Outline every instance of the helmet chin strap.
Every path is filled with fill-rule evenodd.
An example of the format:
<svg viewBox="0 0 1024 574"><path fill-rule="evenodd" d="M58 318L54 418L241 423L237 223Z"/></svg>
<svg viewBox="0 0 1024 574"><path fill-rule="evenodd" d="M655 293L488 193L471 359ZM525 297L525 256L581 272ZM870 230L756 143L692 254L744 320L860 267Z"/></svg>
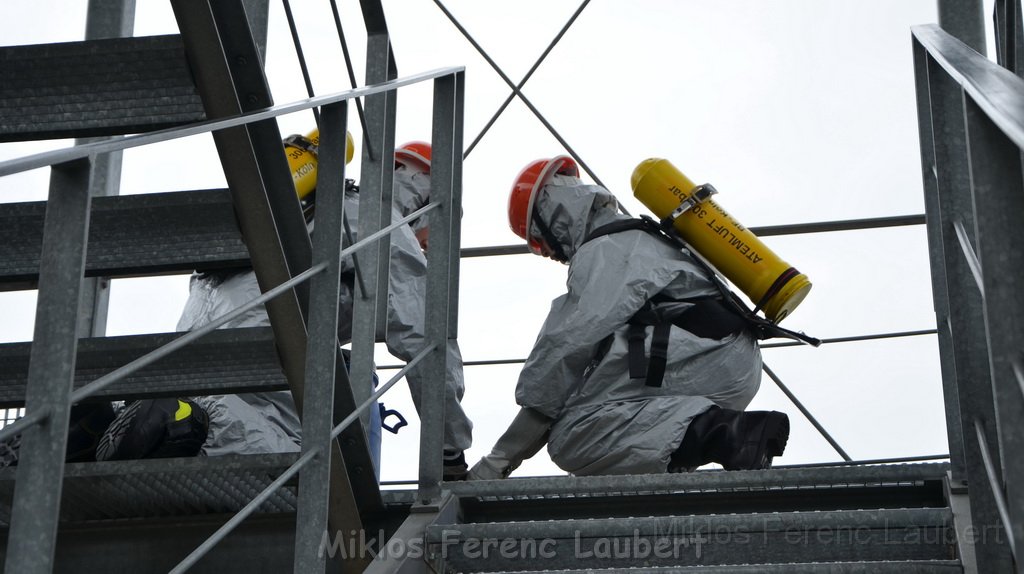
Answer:
<svg viewBox="0 0 1024 574"><path fill-rule="evenodd" d="M567 263L568 259L561 245L554 236L545 222L541 219L536 210L534 210L531 218L534 225L536 225L548 247L552 249L554 257L560 262Z"/></svg>

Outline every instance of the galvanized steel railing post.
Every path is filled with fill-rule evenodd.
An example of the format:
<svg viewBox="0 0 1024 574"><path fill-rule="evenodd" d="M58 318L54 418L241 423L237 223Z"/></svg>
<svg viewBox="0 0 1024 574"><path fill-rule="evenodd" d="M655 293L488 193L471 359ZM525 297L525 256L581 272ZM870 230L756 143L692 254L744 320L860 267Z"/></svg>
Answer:
<svg viewBox="0 0 1024 574"><path fill-rule="evenodd" d="M936 318L940 365L946 415L946 426L950 457L952 480L962 486L966 484L967 476L964 447L964 438L960 416L960 401L954 362L952 334L949 328L949 298L946 281L938 195L938 173L935 163L935 140L932 121L931 99L928 84L929 57L925 48L915 41L913 45L917 91L918 123L922 162L922 175L926 213L930 215L926 219L934 310Z"/></svg>
<svg viewBox="0 0 1024 574"><path fill-rule="evenodd" d="M91 200L88 188L90 164L86 159L52 166L49 195L45 219L37 307L26 394L27 412L41 412L48 415L47 419L23 431L13 502L5 571L23 573L48 573L53 570L62 485L76 357L78 313L85 259Z"/></svg>
<svg viewBox="0 0 1024 574"><path fill-rule="evenodd" d="M1020 531L1009 518L1004 490L1018 487L1003 483L1002 468L1020 468L1008 459L1018 457L1020 452L987 447L1000 444L1000 419L1017 414L1021 406L1020 390L1006 391L1014 382L1003 378L1005 373L1013 377L1013 354L1020 352L1020 334L1001 321L1020 321L1020 294L1005 295L1005 285L1019 283L1019 267L1012 267L1021 255L1010 255L1004 228L987 229L988 222L1010 217L1020 221L1020 144L1024 139L1024 121L1021 116L1024 83L935 28L915 28L915 42L926 197L931 239L941 241L940 251L932 243L934 278L944 277L948 300L941 302L936 292L936 312L940 330L949 329L960 418L946 423L958 425L963 437L964 465L970 489L973 540L979 572L1009 571L1013 568L1012 547L1004 537ZM982 206L996 189L1018 193L1013 202ZM1009 335L1016 347L1007 352L1001 344L993 347L993 338ZM1001 438L1010 446L1020 441L1019 427L1005 429L1017 435ZM1002 299L990 301L989 284L1002 291ZM1014 398L1014 405L1000 404Z"/></svg>
<svg viewBox="0 0 1024 574"><path fill-rule="evenodd" d="M459 235L452 230L458 225L456 214L461 207L452 201L457 199L459 184L455 177L461 173L462 150L456 147L462 140L461 134L456 133L462 124L456 120L461 114L463 72L437 79L434 84L431 181L430 203L440 205L430 216L431 237L427 257L427 289L425 313L426 341L435 345L435 351L427 358L420 401L421 422L418 501L422 504L431 504L439 499L443 465L442 461L445 381L448 356L447 339L454 337L455 327L450 321L449 303L453 301L452 290L457 279L458 267L453 261L457 261L459 252Z"/></svg>
<svg viewBox="0 0 1024 574"><path fill-rule="evenodd" d="M1011 541L1016 541L1015 548L1024 550L1024 452L1024 433L1020 432L1020 425L1024 418L1024 395L1013 366L1024 358L1024 232L1024 172L1022 168L1021 151L987 116L969 97L965 105L972 188L977 229L977 248L983 273L985 320L996 418L987 425L997 430L1002 466L1000 476L1007 500Z"/></svg>
<svg viewBox="0 0 1024 574"><path fill-rule="evenodd" d="M368 132L364 136L366 143L363 148L359 203L358 236L362 238L390 224L391 219L395 117L395 93L391 91L368 96L365 101L365 112ZM384 237L378 244L364 251L360 258L361 280L355 288L353 315L351 376L354 381L371 381L373 366L373 341L383 339L387 302L390 254L390 237ZM390 52L390 41L386 31L368 36L366 81L367 85L384 82L394 77L393 59ZM357 384L352 388L357 404L369 397L372 391L368 385ZM365 413L360 417L365 428L369 423L369 415Z"/></svg>
<svg viewBox="0 0 1024 574"><path fill-rule="evenodd" d="M950 298L948 314L960 407L961 432L964 436L965 460L970 491L973 527L986 535L975 539L979 572L1007 571L1010 567L1010 557L1005 545L999 543L1000 521L993 496L987 485L980 445L971 431L975 419L984 420L989 444L997 444L994 422L995 414L985 338L983 296L975 280L955 230L955 221L962 220L969 223L968 236L972 248L978 244L975 234L963 109L965 96L961 87L934 62L929 60L929 88L932 104L932 120L935 133L935 163L938 175L939 218L943 248L947 287ZM998 468L1000 462L997 454L993 453Z"/></svg>
<svg viewBox="0 0 1024 574"><path fill-rule="evenodd" d="M341 267L340 257L344 211L346 124L347 101L324 107L320 123L321 134L317 188L317 226L313 238L313 262L327 261L327 269L311 279L309 333L307 346L304 393L305 403L302 419L303 453L319 448L319 453L301 472L299 478L294 569L296 573L324 572L326 561L322 542L333 540L328 531L328 496L344 494L351 496L351 487L332 493L330 476L335 372L338 367L337 338ZM357 508L353 500L347 507ZM347 475L339 473L346 480Z"/></svg>

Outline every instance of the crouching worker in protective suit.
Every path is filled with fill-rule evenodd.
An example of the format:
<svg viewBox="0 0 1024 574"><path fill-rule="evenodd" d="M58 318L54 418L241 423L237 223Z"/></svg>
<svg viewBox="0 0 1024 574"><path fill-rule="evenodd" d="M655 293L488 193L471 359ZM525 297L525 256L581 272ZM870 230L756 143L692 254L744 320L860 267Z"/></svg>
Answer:
<svg viewBox="0 0 1024 574"><path fill-rule="evenodd" d="M548 316L519 377L515 397L522 408L493 449L470 471L470 479L502 479L546 444L551 458L560 468L576 475L625 474L679 472L715 462L730 470L767 468L784 450L790 429L787 416L777 412L742 412L759 389L761 365L759 347L743 320L720 303L721 294L706 269L692 254L661 237L636 228L609 233L593 233L608 224L630 218L617 212L617 200L604 188L581 183L575 161L563 156L531 163L519 175L510 195L509 214L512 230L527 241L532 252L569 264L567 293L554 300ZM672 322L657 318L672 315Z"/></svg>
<svg viewBox="0 0 1024 574"><path fill-rule="evenodd" d="M301 447L301 425L290 391L197 397L194 402L209 415L209 435L202 446L202 453L209 455L266 453L299 451ZM386 342L391 353L407 362L424 347L424 309L426 278L426 261L413 227L403 226L391 235L391 261ZM259 296L261 292L253 270L206 272L193 275L188 299L178 324L178 331L195 329ZM464 478L468 469L462 451L470 446L472 425L459 404L463 393L462 361L457 343L452 341L449 347L449 371L446 383L445 474L447 479ZM430 145L412 142L396 150L396 170L394 176L395 220L420 208L429 200ZM340 296L339 339L343 344L351 339L354 269L352 260L343 260ZM345 194L345 217L354 235L358 227L359 198L357 186L347 184ZM224 328L269 326L269 319L262 305L226 324ZM298 181L297 186L309 228L313 229L315 192L311 184L304 194ZM293 136L286 141L306 140L292 144L315 157L317 138L313 133L311 138ZM418 368L407 373L413 397L418 401L421 378ZM427 223L417 219L416 223L422 230ZM426 231L419 233L426 242Z"/></svg>

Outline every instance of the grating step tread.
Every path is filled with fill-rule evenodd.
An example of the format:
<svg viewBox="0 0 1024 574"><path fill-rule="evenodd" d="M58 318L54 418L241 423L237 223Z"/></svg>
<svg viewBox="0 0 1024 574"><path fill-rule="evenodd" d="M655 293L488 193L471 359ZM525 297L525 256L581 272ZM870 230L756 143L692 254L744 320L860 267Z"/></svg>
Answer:
<svg viewBox="0 0 1024 574"><path fill-rule="evenodd" d="M295 453L159 459L80 463L66 464L62 493L61 522L73 522L134 518L178 517L237 512L292 464L299 456ZM0 523L8 526L17 468L0 469ZM294 512L296 498L294 488L286 486L278 490L259 508L259 512Z"/></svg>
<svg viewBox="0 0 1024 574"><path fill-rule="evenodd" d="M266 327L219 329L99 392L95 399L129 399L286 390L288 385L280 366L271 328ZM81 387L160 346L180 337L183 332L115 337L84 338L79 340L75 370L75 388ZM21 407L24 403L31 342L0 344L0 408Z"/></svg>
<svg viewBox="0 0 1024 574"><path fill-rule="evenodd" d="M831 574L906 574L959 573L964 571L958 560L915 560L908 561L817 562L813 563L769 564L755 564L715 566L609 568L580 570L550 570L536 571L548 574L669 574L673 573L688 574L749 574L753 573L818 574L826 573ZM530 571L519 570L501 572L501 574L523 574Z"/></svg>
<svg viewBox="0 0 1024 574"><path fill-rule="evenodd" d="M56 138L102 136L150 131L203 120L205 113L186 60L180 35L166 35L33 45L0 47L0 141L22 141Z"/></svg>
<svg viewBox="0 0 1024 574"><path fill-rule="evenodd" d="M676 516L442 525L429 526L425 535L428 546L445 556L446 567L456 571L540 570L645 566L739 565L761 563L776 563L949 560L955 556L956 540L949 508L895 509Z"/></svg>
<svg viewBox="0 0 1024 574"><path fill-rule="evenodd" d="M229 189L217 189L94 198L92 204L85 274L92 276L148 275L172 272L190 272L194 269L208 269L242 267L249 265L249 253L238 228ZM46 202L0 203L0 290L34 288L38 278Z"/></svg>
<svg viewBox="0 0 1024 574"><path fill-rule="evenodd" d="M889 486L912 485L927 481L941 481L950 467L947 463L918 463L910 464L783 468L753 471L701 471L690 473L578 477L562 476L464 482L451 484L452 492L460 496L491 500L575 499L613 494L619 496L697 492L768 492L777 490L814 489L859 486Z"/></svg>

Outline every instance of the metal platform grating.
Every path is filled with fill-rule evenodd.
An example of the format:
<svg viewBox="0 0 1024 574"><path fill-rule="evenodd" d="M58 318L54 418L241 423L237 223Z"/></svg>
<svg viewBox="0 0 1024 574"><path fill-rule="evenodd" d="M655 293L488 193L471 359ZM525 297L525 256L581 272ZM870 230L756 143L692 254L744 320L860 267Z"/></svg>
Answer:
<svg viewBox="0 0 1024 574"><path fill-rule="evenodd" d="M237 512L297 459L297 454L282 454L140 460L67 464L64 482L61 510L61 522L72 522L132 518L180 517ZM0 523L6 527L9 523L16 468L0 469ZM273 495L258 509L260 513L294 512L296 499L294 486L284 486Z"/></svg>
<svg viewBox="0 0 1024 574"><path fill-rule="evenodd" d="M108 276L186 272L196 269L215 269L248 266L250 256L237 225L229 190L216 189L94 198L92 206L85 274ZM33 288L38 278L46 202L0 203L0 290Z"/></svg>
<svg viewBox="0 0 1024 574"><path fill-rule="evenodd" d="M887 486L895 487L921 485L926 481L941 481L950 467L946 462L920 464L880 465L875 466L774 469L759 471L700 471L692 473L620 476L526 478L449 484L453 493L460 496L473 496L482 501L495 501L573 499L615 496L619 497L689 493L765 492L787 490L805 490Z"/></svg>
<svg viewBox="0 0 1024 574"><path fill-rule="evenodd" d="M0 141L17 141L69 137L83 137L141 132L203 120L205 115L188 66L180 36L169 35L6 47L0 48Z"/></svg>
<svg viewBox="0 0 1024 574"><path fill-rule="evenodd" d="M221 329L129 376L97 394L99 398L113 399L236 393L288 389L287 382L281 370L270 327ZM75 387L80 387L158 347L182 335L182 333L80 339L76 364ZM24 402L31 343L22 343L0 344L0 407L21 406Z"/></svg>

